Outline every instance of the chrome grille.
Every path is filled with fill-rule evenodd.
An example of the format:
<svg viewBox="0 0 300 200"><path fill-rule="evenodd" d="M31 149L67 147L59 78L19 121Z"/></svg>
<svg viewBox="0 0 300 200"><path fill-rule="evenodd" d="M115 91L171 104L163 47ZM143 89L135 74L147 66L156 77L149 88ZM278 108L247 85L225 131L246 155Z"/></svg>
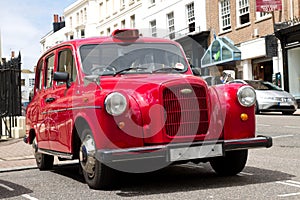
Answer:
<svg viewBox="0 0 300 200"><path fill-rule="evenodd" d="M186 136L206 134L209 125L207 104L206 95L206 91L204 87L199 85L182 85L178 86L174 86L170 87L164 89L163 94L163 105L165 109L166 113L165 130L167 135L172 137L177 136ZM185 91L193 91L189 93Z"/></svg>

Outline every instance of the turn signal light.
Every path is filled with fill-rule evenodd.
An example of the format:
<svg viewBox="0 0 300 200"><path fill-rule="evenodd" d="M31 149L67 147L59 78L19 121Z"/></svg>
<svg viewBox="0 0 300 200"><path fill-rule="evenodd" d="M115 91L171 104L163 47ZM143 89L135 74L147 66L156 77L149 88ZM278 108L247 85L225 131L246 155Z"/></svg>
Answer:
<svg viewBox="0 0 300 200"><path fill-rule="evenodd" d="M240 116L241 120L243 121L247 121L248 119L248 115L246 113L242 113Z"/></svg>

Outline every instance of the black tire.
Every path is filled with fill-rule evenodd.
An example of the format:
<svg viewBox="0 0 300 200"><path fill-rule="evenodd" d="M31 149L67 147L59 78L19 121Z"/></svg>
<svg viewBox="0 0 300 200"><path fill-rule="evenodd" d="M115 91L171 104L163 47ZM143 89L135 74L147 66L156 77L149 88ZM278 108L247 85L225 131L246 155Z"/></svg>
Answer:
<svg viewBox="0 0 300 200"><path fill-rule="evenodd" d="M40 153L36 150L38 150L37 145L36 138L35 138L32 145L34 150L34 155L36 162L38 168L43 171L44 170L51 170L53 167L54 160L54 156Z"/></svg>
<svg viewBox="0 0 300 200"><path fill-rule="evenodd" d="M283 111L282 114L285 115L293 115L294 111Z"/></svg>
<svg viewBox="0 0 300 200"><path fill-rule="evenodd" d="M86 156L89 155L82 152L87 152L90 150L83 150L84 148L86 149L91 147L85 147L85 141L89 140L93 140L92 132L87 128L86 128L82 131L81 138L81 145L79 155L80 153L80 162L82 170L82 173L86 182L91 189L102 189L106 190L109 189L113 189L115 186L114 180L116 172L115 170L105 165L99 161L94 157L91 156ZM87 159L88 158L95 164L91 166L93 167L87 167L88 164ZM94 146L94 150L96 150L95 144L94 141L92 141ZM92 169L91 172L87 170Z"/></svg>
<svg viewBox="0 0 300 200"><path fill-rule="evenodd" d="M216 173L222 176L232 176L237 174L243 170L246 164L248 155L248 150L241 150L237 151L232 151L226 152L225 156L216 158L210 161L210 163L212 167Z"/></svg>

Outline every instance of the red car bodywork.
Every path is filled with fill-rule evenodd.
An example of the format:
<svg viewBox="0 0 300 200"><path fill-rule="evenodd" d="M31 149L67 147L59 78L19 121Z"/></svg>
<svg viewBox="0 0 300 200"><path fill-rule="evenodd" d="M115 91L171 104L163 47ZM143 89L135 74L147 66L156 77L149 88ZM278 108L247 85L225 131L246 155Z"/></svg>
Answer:
<svg viewBox="0 0 300 200"><path fill-rule="evenodd" d="M35 94L27 109L27 134L25 141L30 144L35 143L36 152L46 155L57 156L72 159L80 158L80 151L90 159L90 151L81 150L89 147L81 136L82 127L88 127L92 136L96 152L92 155L97 161L112 167L109 163L123 163L120 161L153 159L154 157L161 158L167 163L173 162L175 158L170 155L170 149L181 147L200 147L209 144L220 144L219 154L203 155L197 157L197 153L189 152L188 157L179 160L208 159L212 157L225 156L226 151L245 150L250 148L267 147L273 146L271 138L255 136L255 121L254 106L244 107L238 102L237 91L245 85L239 84L230 84L208 87L205 81L199 77L194 76L181 48L176 42L163 39L138 37L126 39L119 37L103 37L68 41L50 49L40 58L37 68ZM83 70L83 61L79 51L82 46L90 44L125 44L168 44L175 45L182 53L185 63L175 64L179 67L187 66L179 72L173 73L166 71L159 73L138 73L137 69L135 73L114 73L110 75L97 76L89 75ZM61 49L71 52L74 59L74 66L77 72L76 79L71 82L67 80L61 82L55 81L55 76L59 76L57 68L59 64L58 56ZM107 112L106 97L115 91L123 95L127 102L126 109L121 115L113 116ZM49 70L45 69L50 59L53 54L53 67ZM48 73L54 76L49 87L47 87ZM104 185L91 183L89 187L100 188ZM45 169L45 166L38 166Z"/></svg>

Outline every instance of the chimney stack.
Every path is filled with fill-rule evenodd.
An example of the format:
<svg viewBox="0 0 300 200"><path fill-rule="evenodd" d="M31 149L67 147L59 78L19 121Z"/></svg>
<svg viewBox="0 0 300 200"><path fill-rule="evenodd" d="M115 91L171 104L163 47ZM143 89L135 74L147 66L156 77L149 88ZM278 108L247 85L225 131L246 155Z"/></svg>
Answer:
<svg viewBox="0 0 300 200"><path fill-rule="evenodd" d="M58 15L56 14L54 14L54 23L58 23Z"/></svg>
<svg viewBox="0 0 300 200"><path fill-rule="evenodd" d="M54 14L53 29L54 33L55 32L59 30L64 27L65 27L65 25L64 18L62 17L60 17L56 14Z"/></svg>

